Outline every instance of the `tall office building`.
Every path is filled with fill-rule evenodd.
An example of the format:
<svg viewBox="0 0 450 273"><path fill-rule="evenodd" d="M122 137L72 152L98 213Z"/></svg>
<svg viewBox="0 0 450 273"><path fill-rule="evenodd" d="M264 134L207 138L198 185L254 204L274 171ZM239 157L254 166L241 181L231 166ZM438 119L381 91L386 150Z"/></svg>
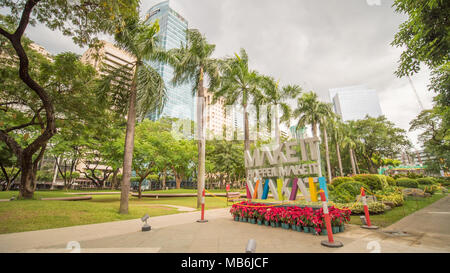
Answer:
<svg viewBox="0 0 450 273"><path fill-rule="evenodd" d="M361 85L362 86L355 86L339 88L334 88L329 90L330 98L333 104L335 113L340 115L343 121L363 119L368 115L371 117L377 117L382 115L382 113L377 93L375 89L369 89L365 86Z"/></svg>
<svg viewBox="0 0 450 273"><path fill-rule="evenodd" d="M195 120L195 98L192 94L193 84L191 83L175 86L171 85L171 81L173 77L174 70L169 64L153 63L151 65L157 70L164 80L167 90L167 99L166 104L161 113L154 113L150 114L150 118L155 120L163 116L173 117L177 118ZM159 44L163 49L168 50L175 48L179 48L182 45L186 45L186 31L188 28L188 22L178 13L169 7L169 1L164 1L154 6L148 11L146 19L147 23L152 23L159 19L160 31L158 34L159 38Z"/></svg>

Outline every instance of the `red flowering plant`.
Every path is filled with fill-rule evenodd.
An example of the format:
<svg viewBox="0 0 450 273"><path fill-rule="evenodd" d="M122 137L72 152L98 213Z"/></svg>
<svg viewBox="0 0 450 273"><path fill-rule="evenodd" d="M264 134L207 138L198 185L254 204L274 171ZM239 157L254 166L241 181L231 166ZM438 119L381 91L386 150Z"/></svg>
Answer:
<svg viewBox="0 0 450 273"><path fill-rule="evenodd" d="M261 207L262 208L257 208L255 211L255 218L256 216L257 220L260 220L261 221L265 219L265 215L267 210L267 208Z"/></svg>
<svg viewBox="0 0 450 273"><path fill-rule="evenodd" d="M271 209L267 209L264 215L264 219L267 221L271 221L271 217L272 211Z"/></svg>

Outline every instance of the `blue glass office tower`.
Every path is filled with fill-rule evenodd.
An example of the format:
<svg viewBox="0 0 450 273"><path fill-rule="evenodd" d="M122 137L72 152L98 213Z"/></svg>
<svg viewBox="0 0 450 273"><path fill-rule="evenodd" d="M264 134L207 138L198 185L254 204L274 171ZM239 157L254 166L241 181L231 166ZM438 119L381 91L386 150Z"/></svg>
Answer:
<svg viewBox="0 0 450 273"><path fill-rule="evenodd" d="M192 94L193 84L185 84L177 86L173 86L171 82L174 70L171 66L167 64L153 63L152 66L157 70L164 80L167 90L167 99L165 107L161 113L151 113L150 118L154 120L158 119L163 116L194 120L195 114L195 98ZM173 48L178 48L182 45L186 45L186 31L188 28L188 22L179 14L169 7L169 1L164 1L150 8L147 14L147 22L152 24L155 20L159 20L160 30L158 34L160 42L160 46L165 50L169 50Z"/></svg>

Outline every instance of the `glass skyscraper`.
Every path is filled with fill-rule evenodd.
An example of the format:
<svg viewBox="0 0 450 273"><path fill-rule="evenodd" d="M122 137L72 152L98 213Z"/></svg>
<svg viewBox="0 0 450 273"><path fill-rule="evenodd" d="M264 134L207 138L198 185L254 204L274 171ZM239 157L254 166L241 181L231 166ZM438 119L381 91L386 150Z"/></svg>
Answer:
<svg viewBox="0 0 450 273"><path fill-rule="evenodd" d="M382 115L382 113L377 93L375 89L369 89L362 85L360 86L355 86L339 88L334 88L329 90L329 95L334 107L334 112L340 115L343 121L364 119L367 114L371 117L377 117Z"/></svg>
<svg viewBox="0 0 450 273"><path fill-rule="evenodd" d="M174 70L169 64L153 63L151 65L157 70L164 80L167 90L167 99L165 107L161 113L151 113L149 117L154 120L164 116L177 118L194 120L195 115L195 98L192 94L193 84L191 83L175 86L171 84ZM182 16L169 7L169 1L164 1L150 8L147 14L147 22L152 24L155 20L159 20L160 30L158 34L160 42L160 46L165 50L169 50L173 48L178 48L182 45L186 45L186 31L188 28L188 22Z"/></svg>

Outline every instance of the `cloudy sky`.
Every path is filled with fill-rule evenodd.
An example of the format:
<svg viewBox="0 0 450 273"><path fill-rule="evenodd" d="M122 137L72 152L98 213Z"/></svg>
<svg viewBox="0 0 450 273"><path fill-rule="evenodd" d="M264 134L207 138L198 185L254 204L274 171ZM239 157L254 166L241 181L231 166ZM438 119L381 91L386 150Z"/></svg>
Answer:
<svg viewBox="0 0 450 273"><path fill-rule="evenodd" d="M171 7L187 19L191 28L196 28L206 35L210 43L216 44L216 57L228 56L244 47L249 55L251 67L265 74L273 76L284 84L300 84L306 91L315 90L324 101L329 101L328 88L366 84L370 88L377 90L383 113L400 127L407 130L410 122L420 111L418 103L407 78L398 79L393 75L402 49L390 46L399 25L406 20L406 16L393 12L392 1L382 0L320 0L314 1L296 0L170 0ZM42 26L28 27L26 34L33 40L54 54L65 51L72 51L82 54L85 50L74 45L70 38L65 37ZM432 108L432 93L427 90L429 71L424 67L420 73L412 77L413 82L423 103L425 108ZM142 14L155 4L162 1L156 0L141 0ZM408 133L415 145L417 133Z"/></svg>

